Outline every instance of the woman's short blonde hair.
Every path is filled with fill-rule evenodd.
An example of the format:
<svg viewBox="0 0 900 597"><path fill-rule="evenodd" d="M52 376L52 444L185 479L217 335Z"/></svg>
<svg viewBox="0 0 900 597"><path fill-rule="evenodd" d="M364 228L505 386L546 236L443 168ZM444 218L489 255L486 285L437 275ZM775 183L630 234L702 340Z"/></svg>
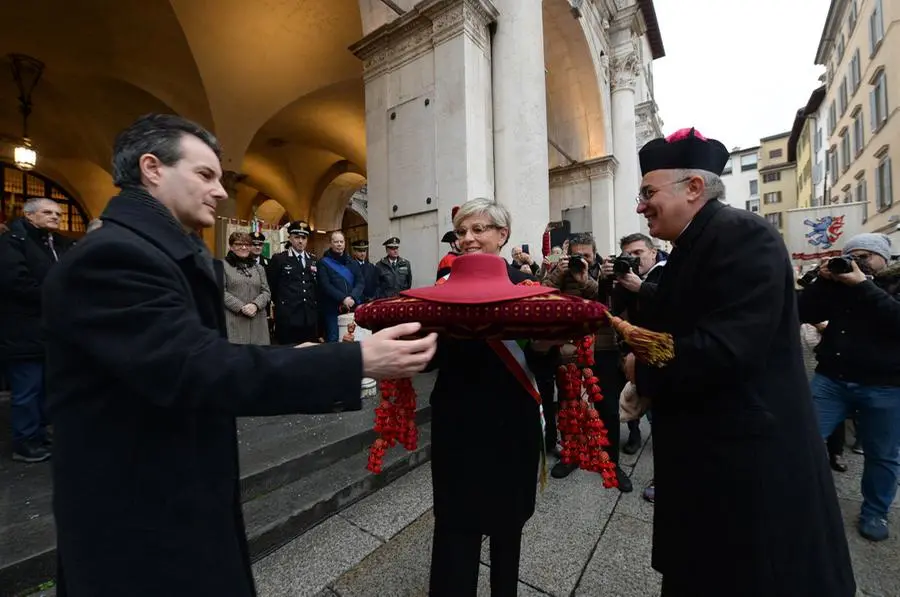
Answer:
<svg viewBox="0 0 900 597"><path fill-rule="evenodd" d="M242 242L247 244L251 244L251 239L250 234L246 232L237 231L230 234L228 241L229 247L239 242Z"/></svg>
<svg viewBox="0 0 900 597"><path fill-rule="evenodd" d="M486 215L492 224L500 228L506 228L511 235L511 214L507 208L494 200L483 198L475 198L464 203L457 212L453 220L453 224L454 228L458 228L463 221L471 216L482 215Z"/></svg>

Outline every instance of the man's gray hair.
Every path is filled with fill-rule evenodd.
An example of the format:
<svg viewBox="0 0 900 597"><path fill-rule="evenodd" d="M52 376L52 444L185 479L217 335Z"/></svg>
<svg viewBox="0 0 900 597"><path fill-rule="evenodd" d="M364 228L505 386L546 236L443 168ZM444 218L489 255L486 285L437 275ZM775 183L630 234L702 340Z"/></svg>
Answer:
<svg viewBox="0 0 900 597"><path fill-rule="evenodd" d="M704 199L707 200L719 199L724 201L726 197L726 191L724 183L719 176L712 172L698 169L683 169L677 171L677 179L681 179L695 177L699 177L703 179L705 186L705 192Z"/></svg>
<svg viewBox="0 0 900 597"><path fill-rule="evenodd" d="M342 230L335 230L330 233L329 238L330 241L334 241L335 235L340 235L346 239L346 238Z"/></svg>
<svg viewBox="0 0 900 597"><path fill-rule="evenodd" d="M43 197L35 197L33 198L29 198L25 203L23 207L23 212L26 214L32 214L38 212L43 202L49 202L57 205L56 201L52 199Z"/></svg>
<svg viewBox="0 0 900 597"><path fill-rule="evenodd" d="M506 228L511 234L511 214L507 208L494 200L485 198L475 198L464 203L457 212L453 220L454 228L459 228L460 224L466 219L472 216L481 215L486 215L492 224L500 228Z"/></svg>

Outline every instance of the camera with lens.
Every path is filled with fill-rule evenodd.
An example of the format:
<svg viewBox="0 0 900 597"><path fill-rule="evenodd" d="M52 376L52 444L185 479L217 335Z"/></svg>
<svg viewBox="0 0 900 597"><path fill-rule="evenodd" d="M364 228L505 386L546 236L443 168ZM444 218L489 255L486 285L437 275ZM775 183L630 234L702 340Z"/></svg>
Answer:
<svg viewBox="0 0 900 597"><path fill-rule="evenodd" d="M819 267L817 266L803 274L798 280L797 283L801 288L806 288L813 284L818 277L819 273Z"/></svg>
<svg viewBox="0 0 900 597"><path fill-rule="evenodd" d="M857 260L852 256L841 256L829 259L827 263L828 270L832 273L838 275L853 272L852 263Z"/></svg>
<svg viewBox="0 0 900 597"><path fill-rule="evenodd" d="M639 276L640 259L641 258L625 254L613 258L613 273L618 277L624 276L631 272L632 272Z"/></svg>
<svg viewBox="0 0 900 597"><path fill-rule="evenodd" d="M586 260L580 255L571 255L569 258L569 268L572 272L577 273L581 273L586 271L588 265Z"/></svg>

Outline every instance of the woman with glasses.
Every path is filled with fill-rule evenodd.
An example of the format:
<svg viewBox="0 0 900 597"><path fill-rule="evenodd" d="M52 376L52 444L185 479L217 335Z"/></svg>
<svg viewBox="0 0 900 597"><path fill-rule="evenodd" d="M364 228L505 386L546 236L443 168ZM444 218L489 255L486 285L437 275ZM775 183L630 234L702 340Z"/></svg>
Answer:
<svg viewBox="0 0 900 597"><path fill-rule="evenodd" d="M271 296L264 267L257 263L256 256L251 253L251 235L244 232L233 232L229 238L229 251L224 260L225 285L224 298L226 323L228 338L231 342L243 344L269 345L270 339L267 318L267 309Z"/></svg>
<svg viewBox="0 0 900 597"><path fill-rule="evenodd" d="M490 539L490 582L492 597L515 596L517 590L522 528L534 513L540 454L543 444L538 403L518 380L486 341L454 339L442 336L432 367L440 370L432 394L432 471L435 525L431 567L430 596L475 597L477 589L482 539L486 534ZM511 214L504 206L487 199L474 199L462 205L452 220L462 255L483 253L497 256L510 237ZM549 356L536 350L549 347L531 343L522 349L529 368L554 365ZM532 278L507 263L506 268L510 281L516 284Z"/></svg>

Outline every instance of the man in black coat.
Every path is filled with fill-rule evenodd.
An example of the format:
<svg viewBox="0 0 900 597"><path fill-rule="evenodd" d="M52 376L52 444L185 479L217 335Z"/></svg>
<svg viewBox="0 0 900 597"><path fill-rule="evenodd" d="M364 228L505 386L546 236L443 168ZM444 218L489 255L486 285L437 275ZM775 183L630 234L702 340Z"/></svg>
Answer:
<svg viewBox="0 0 900 597"><path fill-rule="evenodd" d="M278 344L297 344L314 341L319 338L318 323L318 289L317 282L318 270L317 261L313 255L306 250L311 229L307 222L299 220L290 223L288 230L289 238L287 250L277 254L273 257L267 268L267 277L272 295L275 323L275 336Z"/></svg>
<svg viewBox="0 0 900 597"><path fill-rule="evenodd" d="M225 199L217 140L200 126L173 115L147 115L118 136L113 153L114 181L122 190L103 212L104 225L85 237L49 275L44 288L48 399L55 425L58 458L54 459L54 509L58 541L58 593L61 597L184 596L250 597L255 593L241 511L235 416L327 412L359 408L361 377L405 377L424 368L436 348L434 337L408 342L393 340L419 326L401 326L362 342L304 348L233 345L225 337L222 271L193 230L214 225L217 203Z"/></svg>
<svg viewBox="0 0 900 597"><path fill-rule="evenodd" d="M0 236L0 366L4 366L5 374L11 388L11 411L13 460L34 463L50 459L50 439L46 430L43 338L40 329L42 308L41 289L47 274L72 244L71 240L57 233L61 216L60 206L53 200L44 198L31 198L24 204L24 217L11 222L9 231Z"/></svg>
<svg viewBox="0 0 900 597"><path fill-rule="evenodd" d="M339 333L338 314L350 312L363 301L364 279L357 263L347 254L345 237L341 231L333 231L330 238L330 247L319 261L319 301L322 324L326 342L339 342Z"/></svg>
<svg viewBox="0 0 900 597"><path fill-rule="evenodd" d="M651 235L676 245L661 276L648 326L674 337L674 357L661 368L635 362L632 354L626 361L626 371L635 375L639 393L652 399L656 493L652 565L663 574L663 597L853 597L855 584L834 485L817 425L801 355L793 270L783 241L777 231L757 215L722 204L724 188L719 177L730 155L720 142L706 139L693 129L684 129L665 139L652 140L639 151L643 176L637 211L646 217ZM685 445L700 435L706 439L702 448L685 452Z"/></svg>
<svg viewBox="0 0 900 597"><path fill-rule="evenodd" d="M368 260L369 245L368 241L362 240L358 240L351 243L351 248L353 257L357 263L364 281L363 298L362 303L368 302L376 298L378 287L378 272L376 266Z"/></svg>

